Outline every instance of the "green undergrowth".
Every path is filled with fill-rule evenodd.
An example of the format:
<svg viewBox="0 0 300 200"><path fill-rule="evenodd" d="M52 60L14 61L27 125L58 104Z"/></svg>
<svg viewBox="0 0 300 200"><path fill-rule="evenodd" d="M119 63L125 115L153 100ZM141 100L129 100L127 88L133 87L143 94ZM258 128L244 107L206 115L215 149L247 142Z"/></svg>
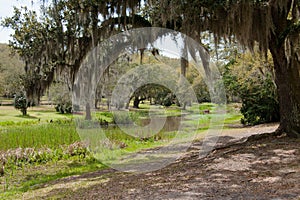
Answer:
<svg viewBox="0 0 300 200"><path fill-rule="evenodd" d="M56 148L62 145L69 145L75 142L80 140L80 139L76 131L76 128L73 122L69 120L60 120L49 123L38 123L34 124L20 123L21 124L7 126L0 129L0 150L6 150L14 148L24 148L29 147L42 148L40 147Z"/></svg>
<svg viewBox="0 0 300 200"><path fill-rule="evenodd" d="M53 181L66 177L72 176L79 175L83 173L92 172L100 170L107 168L107 167L91 157L88 159L83 159L79 156L75 156L68 159L57 161L53 161L46 163L42 165L34 165L12 170L13 169L7 170L4 177L0 177L0 181L3 183L0 189L0 199L21 199L24 192L41 188L46 184L49 185Z"/></svg>
<svg viewBox="0 0 300 200"><path fill-rule="evenodd" d="M18 117L18 121L11 121L7 113L0 115L0 161L5 160L5 172L4 176L0 178L1 183L5 183L3 188L0 188L0 199L8 199L27 191L35 189L39 187L43 184L60 178L105 168L107 161L114 160L127 155L147 149L163 146L176 138L179 142L183 142L194 136L200 135L212 125L228 128L229 124L238 124L241 118L237 106L221 107L228 112L220 113L214 104L208 103L203 104L194 104L186 110L180 110L180 108L173 106L164 110L160 107L153 107L153 110L149 111L150 106L145 105L141 105L142 109L136 110L130 110L130 112L111 112L97 111L93 113L91 121L85 120L83 115L74 116L57 114L48 110L42 111L32 110L29 117ZM184 114L184 120L180 121L184 129L184 133L179 133L173 130L161 130L157 132L133 126L133 124L139 124L149 116L149 112L156 117L178 117ZM209 110L210 114L204 114L204 110ZM116 124L116 120L121 124L119 128ZM16 117L15 112L9 116ZM218 123L218 119L225 120ZM40 115L41 120L38 120Z"/></svg>

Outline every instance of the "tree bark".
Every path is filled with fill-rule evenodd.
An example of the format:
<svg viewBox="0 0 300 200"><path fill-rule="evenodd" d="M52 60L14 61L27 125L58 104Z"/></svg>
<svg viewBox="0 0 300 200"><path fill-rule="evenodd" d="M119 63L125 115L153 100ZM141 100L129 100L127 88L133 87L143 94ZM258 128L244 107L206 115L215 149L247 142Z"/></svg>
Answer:
<svg viewBox="0 0 300 200"><path fill-rule="evenodd" d="M181 75L184 77L186 77L186 71L188 66L188 62L185 58L181 57Z"/></svg>
<svg viewBox="0 0 300 200"><path fill-rule="evenodd" d="M184 78L186 77L186 73L187 69L189 63L187 59L188 55L187 52L186 43L184 47L182 50L181 65L181 74ZM186 110L186 106L187 102L183 102L182 109L182 110Z"/></svg>
<svg viewBox="0 0 300 200"><path fill-rule="evenodd" d="M133 108L139 108L139 106L140 102L145 100L148 98L136 96L134 97Z"/></svg>
<svg viewBox="0 0 300 200"><path fill-rule="evenodd" d="M125 106L125 109L129 109L129 105L130 101L128 101Z"/></svg>
<svg viewBox="0 0 300 200"><path fill-rule="evenodd" d="M94 107L96 109L98 109L98 105L99 99L97 98L95 98Z"/></svg>
<svg viewBox="0 0 300 200"><path fill-rule="evenodd" d="M143 49L140 49L140 65L144 64L143 63L143 60L145 48L141 48Z"/></svg>
<svg viewBox="0 0 300 200"><path fill-rule="evenodd" d="M135 97L134 100L133 104L133 108L139 108L139 105L140 101L139 97Z"/></svg>
<svg viewBox="0 0 300 200"><path fill-rule="evenodd" d="M91 120L92 119L91 114L91 110L90 105L88 102L86 105L86 114L85 119L87 120Z"/></svg>
<svg viewBox="0 0 300 200"><path fill-rule="evenodd" d="M22 109L22 115L25 116L27 115L27 108L23 108L25 109Z"/></svg>
<svg viewBox="0 0 300 200"><path fill-rule="evenodd" d="M286 132L288 136L293 137L300 137L300 74L300 64L296 56L296 52L292 52L290 59L287 58L284 46L283 45L279 46L276 43L277 40L273 40L270 45L270 50L273 58L275 71L275 80L277 87L279 99L280 109L280 125L277 131L279 133Z"/></svg>

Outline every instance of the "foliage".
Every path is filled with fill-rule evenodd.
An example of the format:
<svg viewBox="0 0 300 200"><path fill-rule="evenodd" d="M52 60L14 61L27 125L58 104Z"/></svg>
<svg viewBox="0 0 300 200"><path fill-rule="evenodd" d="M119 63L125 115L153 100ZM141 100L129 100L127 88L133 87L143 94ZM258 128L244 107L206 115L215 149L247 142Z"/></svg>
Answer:
<svg viewBox="0 0 300 200"><path fill-rule="evenodd" d="M0 134L1 140L0 142L1 150L13 149L18 147L22 148L26 148L31 147L38 148L47 147L53 149L59 148L62 145L69 145L75 142L80 140L80 139L76 131L75 126L72 121L68 120L52 120L52 122L32 123L24 123L25 119L24 119L23 123L13 124L7 125L4 129L0 129Z"/></svg>
<svg viewBox="0 0 300 200"><path fill-rule="evenodd" d="M129 70L137 66L137 63L134 61L130 62L131 58L130 55L126 54L121 55L109 66L101 77L97 86L95 98L96 100L95 105L96 108L97 106L98 101L101 101L102 97L105 97L107 100L107 105L109 109L110 107L111 96L115 86L117 85L118 81L122 76L124 74Z"/></svg>
<svg viewBox="0 0 300 200"><path fill-rule="evenodd" d="M23 87L22 84L21 77L24 73L23 63L21 62L20 57L16 54L12 54L11 50L7 44L0 44L0 96L11 97L13 97L17 92L21 91Z"/></svg>
<svg viewBox="0 0 300 200"><path fill-rule="evenodd" d="M48 95L49 100L53 102L56 106L55 107L56 111L62 114L67 113L69 114L72 113L73 109L72 108L72 102L70 97L70 93L66 83L61 82L57 82L53 84L52 84L49 90Z"/></svg>
<svg viewBox="0 0 300 200"><path fill-rule="evenodd" d="M71 114L72 112L72 104L68 102L65 104L62 103L61 105L60 103L55 106L56 111L62 114L67 113L67 114Z"/></svg>
<svg viewBox="0 0 300 200"><path fill-rule="evenodd" d="M44 106L40 106L32 107L27 110L27 114L26 116L20 115L18 110L14 109L14 107L12 106L4 106L0 107L0 113L1 111L0 120L0 129L3 128L13 126L29 126L41 123L47 123L52 120L54 122L61 122L64 120L69 120L73 118L72 114L67 114L63 115L56 113L52 106L46 105L42 105Z"/></svg>
<svg viewBox="0 0 300 200"><path fill-rule="evenodd" d="M224 84L228 92L240 98L242 102L241 112L243 115L243 119L240 121L244 124L251 124L251 125L263 123L273 122L279 120L279 106L277 92L274 80L273 70L270 57L268 61L263 61L265 60L259 58L257 54L253 57L249 52L241 56L242 57L238 59L230 61L224 68L223 77ZM261 66L264 65L264 68Z"/></svg>
<svg viewBox="0 0 300 200"><path fill-rule="evenodd" d="M56 161L69 158L70 157L75 156L79 156L83 158L89 155L89 153L85 144L78 142L76 142L66 147L64 145L57 149L43 148L36 149L34 148L21 148L11 149L3 153L1 156L0 162L5 162L6 166L11 167L20 167L24 165L33 164L39 164L46 163L52 161Z"/></svg>
<svg viewBox="0 0 300 200"><path fill-rule="evenodd" d="M106 168L106 167L91 157L86 157L85 159L75 156L63 160L45 163L42 163L41 167L35 165L31 166L27 165L20 170L20 168L16 169L7 170L4 177L1 179L5 180L3 186L0 190L0 199L19 199L24 193L33 189L42 184L45 184L51 181L57 180L65 177L83 174L84 173L97 171Z"/></svg>
<svg viewBox="0 0 300 200"><path fill-rule="evenodd" d="M113 2L80 1L68 1L60 0L43 7L42 11L43 15L39 18L36 12L29 10L25 7L21 8L14 8L14 16L5 18L2 22L2 26L9 27L15 30L12 41L10 41L10 45L17 51L26 64L25 70L27 75L32 77L33 87L29 87L25 88L29 99L38 98L54 80L56 74L67 78L71 85L74 83L75 77L83 60L87 54L95 45L111 35L120 32L127 24L131 24L135 27L150 25L148 21L138 15L125 16L127 8L136 8L138 1L130 3L124 6L122 2L117 1ZM121 18L115 16L123 14ZM118 15L111 15L113 13Z"/></svg>
<svg viewBox="0 0 300 200"><path fill-rule="evenodd" d="M242 45L253 48L256 42L258 42L261 50L267 52L269 45L269 40L274 32L275 27L279 25L279 19L285 21L290 20L290 23L296 23L299 19L299 13L297 10L300 6L298 1L274 1L270 2L266 0L259 1L255 0L229 1L225 0L215 1L210 0L196 1L189 1L163 0L161 1L151 1L152 9L146 13L153 19L156 26L165 26L169 28L175 29L184 33L188 33L192 38L196 38L200 33L208 30L213 33L216 39L226 38L234 36Z"/></svg>
<svg viewBox="0 0 300 200"><path fill-rule="evenodd" d="M91 123L92 121L84 120L76 121L76 125L71 119L61 119L57 118L57 119L51 121L45 122L37 122L37 120L33 121L36 123L25 123L27 119L23 119L22 123L8 124L0 129L0 151L3 150L14 149L19 147L22 148L34 148L39 149L45 147L52 149L58 149L62 145L70 145L81 140L76 130L76 126L80 127L78 128L93 128L92 124L86 124L82 123L82 127L78 123L82 122ZM116 115L114 116L114 113L108 112L96 112L96 119L98 119L92 122L98 124L94 127L99 127L99 119L102 117L106 117L107 121L113 117L119 117L118 119L122 120L127 123L129 118L131 122L136 122L138 119L148 117L149 113L143 110L138 110L129 112L120 111L116 111ZM121 134L122 131L115 128L111 129L113 127L108 127L108 132L110 136L115 138L115 140L119 138L123 142L127 142L121 139L125 137ZM198 104L195 108L195 114L199 114L199 108L201 112L202 111L208 109L213 111L215 105L211 104ZM175 116L180 115L180 110L174 110L174 108L170 108L166 110L167 112L167 116ZM158 111L153 114L162 114ZM116 135L120 132L120 137ZM230 116L231 112L227 115ZM123 135L127 135L124 132ZM40 110L39 112L44 112ZM233 113L234 115L237 113Z"/></svg>
<svg viewBox="0 0 300 200"><path fill-rule="evenodd" d="M117 157L140 151L147 148L155 148L169 143L177 133L163 131L144 138L134 137L123 132L120 128L110 126L104 129L104 135L100 134L98 128L93 130L92 125L87 134L95 136L95 140L86 141L101 145L104 151L96 155L90 152L89 143L79 141L83 139L79 137L73 120L61 120L55 119L52 123L48 122L12 124L4 127L0 127L0 162L6 160L4 176L0 178L3 183L3 194L1 189L0 198L8 199L13 194L23 192L39 186L44 183L63 177L86 172L98 170L104 166L93 157L95 156L102 161L110 161ZM211 114L209 115L204 115L200 122L199 137L203 137L203 131L208 129ZM209 109L214 110L214 104L195 104L189 109L193 109L195 115L199 115L199 110ZM231 124L237 121L238 116L234 113L226 113L226 123ZM175 116L180 115L180 109L171 107L166 110L167 116ZM149 115L143 110L138 110L129 115L133 118ZM103 117L112 118L112 112L97 112L95 117ZM198 124L198 117L185 119L185 123ZM145 134L143 133L137 133L135 128L128 127L128 133L136 134ZM39 113L55 113L52 111L39 109ZM183 138L186 134L180 134ZM54 115L61 117L59 114ZM159 112L153 114L161 114ZM89 128L84 126L81 128ZM86 122L91 124L91 121ZM24 118L21 119L26 122Z"/></svg>
<svg viewBox="0 0 300 200"><path fill-rule="evenodd" d="M138 121L139 116L138 112L133 112L115 111L117 112L113 112L113 123L120 125L125 125L132 124L136 122L137 119Z"/></svg>
<svg viewBox="0 0 300 200"><path fill-rule="evenodd" d="M82 61L91 48L104 39L115 33L137 27L153 26L170 28L185 33L199 43L201 32L209 32L214 34L216 44L223 38L227 38L230 42L232 37L242 45L248 47L252 50L257 44L261 53L267 53L269 49L273 57L276 76L276 82L280 95L281 129L290 132L300 132L300 97L297 91L300 86L299 77L300 62L298 58L300 39L299 33L300 5L299 1L267 0L250 0L232 1L224 0L214 1L210 0L194 1L163 0L157 1L121 1L91 1L55 0L52 5L44 9L44 15L41 20L37 20L36 14L25 9L21 10L16 9L13 17L4 19L3 25L15 29L14 40L11 44L20 54L25 61L30 73L34 73L39 75L35 82L36 90L26 90L28 95L32 96L33 91L37 91L37 95L41 95L43 91L52 83L55 73L67 73L72 84ZM194 57L199 53L202 58L205 53L196 51L192 46L185 47L186 53ZM207 62L203 62L206 75L210 77L213 73ZM147 11L140 15L141 7L145 7Z"/></svg>
<svg viewBox="0 0 300 200"><path fill-rule="evenodd" d="M150 103L155 104L162 105L168 107L175 103L175 97L172 93L171 90L161 85L155 84L147 84L137 89L132 96L133 99L134 97L134 106L135 108L139 108L139 105L140 101L147 100L147 99L150 100Z"/></svg>
<svg viewBox="0 0 300 200"><path fill-rule="evenodd" d="M231 42L233 37L239 43L253 51L255 46L259 46L259 50L262 55L267 55L269 50L272 56L276 77L275 82L279 94L280 114L280 122L279 133L286 132L293 137L299 137L300 133L300 95L299 91L300 85L299 81L300 77L299 73L300 67L299 56L300 32L299 26L300 14L300 1L286 1L278 0L270 1L264 0L260 1L254 0L229 1L225 0L215 1L189 1L164 0L151 2L154 8L147 13L153 20L156 26L163 26L180 31L199 41L199 35L203 32L211 32L214 36L216 45L223 38ZM206 69L206 73L210 71Z"/></svg>
<svg viewBox="0 0 300 200"><path fill-rule="evenodd" d="M2 26L9 26L16 31L15 32L13 39L9 44L20 56L25 62L25 71L26 75L23 79L26 93L29 101L33 101L33 96L37 95L41 96L46 82L49 78L45 76L49 70L48 65L50 64L47 62L42 62L42 58L38 58L38 56L44 57L43 51L48 45L41 42L44 37L48 37L48 40L51 40L49 35L46 34L45 29L45 24L39 22L37 14L35 11L30 11L25 7L20 9L14 7L14 16L6 19L2 21ZM41 69L44 65L46 68ZM49 32L51 29L49 26Z"/></svg>
<svg viewBox="0 0 300 200"><path fill-rule="evenodd" d="M193 89L195 92L198 102L198 103L209 102L211 101L210 95L208 90L207 86L202 77L198 76L193 82Z"/></svg>
<svg viewBox="0 0 300 200"><path fill-rule="evenodd" d="M16 94L14 98L14 107L22 112L23 116L27 115L27 110L28 106L27 99L24 93L22 92L17 94Z"/></svg>
<svg viewBox="0 0 300 200"><path fill-rule="evenodd" d="M258 80L249 80L249 84L250 88L246 88L244 85L240 90L242 102L241 112L244 116L241 121L244 124L251 124L253 125L263 123L275 122L279 121L279 107L277 94L276 89L272 80L269 76L267 79L263 80L262 79Z"/></svg>

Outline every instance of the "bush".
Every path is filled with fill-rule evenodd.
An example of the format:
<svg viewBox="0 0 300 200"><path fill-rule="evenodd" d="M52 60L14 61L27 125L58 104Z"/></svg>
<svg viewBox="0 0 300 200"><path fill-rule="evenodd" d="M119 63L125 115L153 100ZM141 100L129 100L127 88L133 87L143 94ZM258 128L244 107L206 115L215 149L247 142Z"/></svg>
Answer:
<svg viewBox="0 0 300 200"><path fill-rule="evenodd" d="M269 76L265 81L261 80L260 83L254 82L251 83L252 88L242 88L241 95L242 103L241 112L243 115L241 122L244 124L256 125L257 124L279 121L280 117L278 99L276 89Z"/></svg>
<svg viewBox="0 0 300 200"><path fill-rule="evenodd" d="M59 104L58 103L55 107L56 111L62 114L66 113L71 114L72 112L72 104L69 102L68 102L64 104L63 103Z"/></svg>
<svg viewBox="0 0 300 200"><path fill-rule="evenodd" d="M28 106L26 97L24 93L22 92L20 93L15 95L14 100L14 107L22 112L23 116L27 115L27 108Z"/></svg>
<svg viewBox="0 0 300 200"><path fill-rule="evenodd" d="M70 96L70 92L66 84L62 82L57 82L53 84L52 83L49 94L49 99L53 100L54 104L56 104L55 108L57 112L62 113L60 114L68 113L72 113L73 109L72 108L72 102ZM73 108L77 110L75 111L79 111L79 107L78 105Z"/></svg>
<svg viewBox="0 0 300 200"><path fill-rule="evenodd" d="M163 100L162 105L168 107L170 107L173 103L173 96L170 92L169 94L167 94L165 98Z"/></svg>
<svg viewBox="0 0 300 200"><path fill-rule="evenodd" d="M279 106L276 86L274 83L273 68L271 60L265 61L257 58L253 60L251 55L246 54L246 56L241 60L233 60L227 64L224 68L223 77L223 81L226 89L228 101L232 101L234 99L238 99L242 102L241 113L243 114L243 118L241 119L241 123L248 125L254 125L264 123L274 122L279 121L280 116L279 111ZM264 68L260 65L263 63L265 65Z"/></svg>

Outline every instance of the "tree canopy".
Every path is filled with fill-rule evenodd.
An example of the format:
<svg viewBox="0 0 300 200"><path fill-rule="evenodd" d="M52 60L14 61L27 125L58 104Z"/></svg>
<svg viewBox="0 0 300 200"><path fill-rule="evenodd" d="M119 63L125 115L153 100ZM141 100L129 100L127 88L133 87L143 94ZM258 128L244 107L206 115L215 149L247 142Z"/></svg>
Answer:
<svg viewBox="0 0 300 200"><path fill-rule="evenodd" d="M175 0L121 1L53 0L53 5L44 8L44 14L41 20L38 20L35 13L26 9L21 10L15 9L15 15L4 20L3 25L11 27L15 30L14 38L11 44L20 54L26 63L26 72L31 71L35 75L39 75L35 79L34 89L27 91L30 96L35 91L42 91L52 82L55 74L66 75L72 84L81 62L88 51L99 42L111 35L121 31L125 31L136 27L155 26L164 27L183 32L200 43L202 32L211 32L215 37L216 44L222 38L229 41L233 38L246 47L252 49L257 44L261 52L265 54L270 50L274 62L275 78L279 96L281 125L277 132L287 131L290 135L298 136L300 132L300 50L299 46L300 18L300 0L221 0L217 1L211 0L203 0L183 1ZM193 56L193 48L186 48Z"/></svg>
<svg viewBox="0 0 300 200"><path fill-rule="evenodd" d="M16 93L21 92L23 88L22 81L21 77L22 78L24 74L24 69L23 67L24 65L17 54L12 54L11 50L7 44L0 44L0 92L0 96L11 97L13 97Z"/></svg>

